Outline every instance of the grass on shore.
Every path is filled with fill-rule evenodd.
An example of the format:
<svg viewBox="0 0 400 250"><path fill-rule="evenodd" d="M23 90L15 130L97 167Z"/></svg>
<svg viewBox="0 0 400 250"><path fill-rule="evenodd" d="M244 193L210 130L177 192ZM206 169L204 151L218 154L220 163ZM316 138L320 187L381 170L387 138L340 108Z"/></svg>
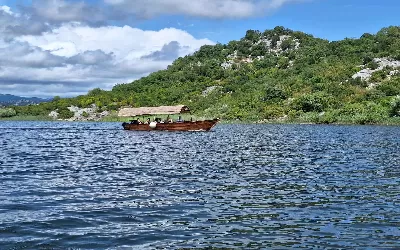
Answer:
<svg viewBox="0 0 400 250"><path fill-rule="evenodd" d="M356 119L353 117L342 117L341 119L331 120L327 120L320 117L320 116L309 114L309 115L293 118L289 117L285 119L267 120L260 122L255 121L251 120L220 120L220 123L225 124L252 124L256 123L265 124L323 124L346 125L381 125L400 126L400 117L393 117L380 120L370 120ZM47 116L13 116L15 117L0 118L0 121L54 121L51 117ZM136 118L128 117L119 117L115 114L101 118L100 122L127 122ZM197 116L188 114L181 115L183 120L200 120L211 119L213 118ZM163 119L167 119L167 115L158 115L156 116L140 116L141 121L145 122L148 117L152 120L156 117ZM174 120L178 119L180 115L170 115L169 117Z"/></svg>
<svg viewBox="0 0 400 250"><path fill-rule="evenodd" d="M12 117L0 118L0 121L53 121L53 119L51 117L47 116L14 116Z"/></svg>

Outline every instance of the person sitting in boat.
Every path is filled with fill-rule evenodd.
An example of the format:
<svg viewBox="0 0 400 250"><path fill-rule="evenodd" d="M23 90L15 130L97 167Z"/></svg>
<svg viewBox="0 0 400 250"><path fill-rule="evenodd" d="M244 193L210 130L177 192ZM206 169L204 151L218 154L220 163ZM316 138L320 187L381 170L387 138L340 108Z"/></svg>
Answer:
<svg viewBox="0 0 400 250"><path fill-rule="evenodd" d="M137 118L137 124L142 124L142 120L141 122L140 118Z"/></svg>
<svg viewBox="0 0 400 250"><path fill-rule="evenodd" d="M150 124L151 121L149 117L145 122L144 124Z"/></svg>
<svg viewBox="0 0 400 250"><path fill-rule="evenodd" d="M184 121L180 115L177 121L178 122L184 122Z"/></svg>
<svg viewBox="0 0 400 250"><path fill-rule="evenodd" d="M158 123L164 123L164 122L161 118L157 118L154 120Z"/></svg>
<svg viewBox="0 0 400 250"><path fill-rule="evenodd" d="M168 121L168 123L173 123L173 122L172 118L169 118Z"/></svg>

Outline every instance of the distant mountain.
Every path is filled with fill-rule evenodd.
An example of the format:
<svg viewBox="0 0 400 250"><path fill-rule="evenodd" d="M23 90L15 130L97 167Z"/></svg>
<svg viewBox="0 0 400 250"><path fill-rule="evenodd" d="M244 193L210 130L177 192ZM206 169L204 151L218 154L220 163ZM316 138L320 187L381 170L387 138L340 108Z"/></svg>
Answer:
<svg viewBox="0 0 400 250"><path fill-rule="evenodd" d="M45 99L34 97L24 97L7 94L0 94L0 106L23 106L32 104L36 104L49 101L52 99Z"/></svg>

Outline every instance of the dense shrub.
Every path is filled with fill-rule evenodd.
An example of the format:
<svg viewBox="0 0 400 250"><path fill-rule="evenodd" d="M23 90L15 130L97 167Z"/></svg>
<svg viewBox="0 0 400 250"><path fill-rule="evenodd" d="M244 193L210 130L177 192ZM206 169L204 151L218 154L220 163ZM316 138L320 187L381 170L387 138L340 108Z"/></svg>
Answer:
<svg viewBox="0 0 400 250"><path fill-rule="evenodd" d="M392 117L400 117L400 98L399 96L395 98L391 104L391 106L389 112L389 116Z"/></svg>
<svg viewBox="0 0 400 250"><path fill-rule="evenodd" d="M377 69L379 66L379 65L376 61L372 60L374 61L370 61L367 65L367 67L373 70Z"/></svg>
<svg viewBox="0 0 400 250"><path fill-rule="evenodd" d="M351 85L363 87L367 87L368 85L369 84L365 81L361 79L363 78L359 77L355 77L357 78L350 78L349 82Z"/></svg>
<svg viewBox="0 0 400 250"><path fill-rule="evenodd" d="M58 118L61 119L68 119L74 116L74 112L70 111L67 107L63 107L58 109Z"/></svg>
<svg viewBox="0 0 400 250"><path fill-rule="evenodd" d="M267 119L275 119L281 117L282 117L285 115L284 108L280 106L272 105L274 106L269 106L264 108L264 110L262 114L262 118Z"/></svg>
<svg viewBox="0 0 400 250"><path fill-rule="evenodd" d="M324 110L325 108L329 107L329 104L332 98L322 92L318 92L316 93L306 94L301 96L297 98L292 102L291 107L296 110L300 110L304 112L320 112Z"/></svg>
<svg viewBox="0 0 400 250"><path fill-rule="evenodd" d="M3 118L16 116L16 114L17 114L15 110L11 108L0 108L0 118Z"/></svg>
<svg viewBox="0 0 400 250"><path fill-rule="evenodd" d="M400 95L400 79L399 79L392 81L383 83L379 85L378 85L376 89L380 91L386 95L387 96L393 96Z"/></svg>
<svg viewBox="0 0 400 250"><path fill-rule="evenodd" d="M292 48L292 43L294 42L290 39L286 39L282 41L281 44L281 49L284 51Z"/></svg>
<svg viewBox="0 0 400 250"><path fill-rule="evenodd" d="M281 86L279 86L267 85L265 89L265 93L263 97L263 101L273 101L282 100L286 99L287 96L285 92Z"/></svg>
<svg viewBox="0 0 400 250"><path fill-rule="evenodd" d="M372 82L380 82L384 80L387 76L387 72L383 70L378 70L380 71L376 71L372 73L370 80Z"/></svg>

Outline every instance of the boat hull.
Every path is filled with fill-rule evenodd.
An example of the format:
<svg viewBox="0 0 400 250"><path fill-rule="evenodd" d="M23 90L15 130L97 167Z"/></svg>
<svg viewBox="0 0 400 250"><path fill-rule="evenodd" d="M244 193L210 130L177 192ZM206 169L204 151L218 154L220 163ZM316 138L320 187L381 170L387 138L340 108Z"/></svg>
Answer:
<svg viewBox="0 0 400 250"><path fill-rule="evenodd" d="M124 129L125 130L148 131L158 130L161 131L208 131L212 129L217 123L220 120L216 119L212 119L214 120L192 121L177 122L169 123L157 123L156 126L151 126L148 124L139 124L123 123L122 125Z"/></svg>

